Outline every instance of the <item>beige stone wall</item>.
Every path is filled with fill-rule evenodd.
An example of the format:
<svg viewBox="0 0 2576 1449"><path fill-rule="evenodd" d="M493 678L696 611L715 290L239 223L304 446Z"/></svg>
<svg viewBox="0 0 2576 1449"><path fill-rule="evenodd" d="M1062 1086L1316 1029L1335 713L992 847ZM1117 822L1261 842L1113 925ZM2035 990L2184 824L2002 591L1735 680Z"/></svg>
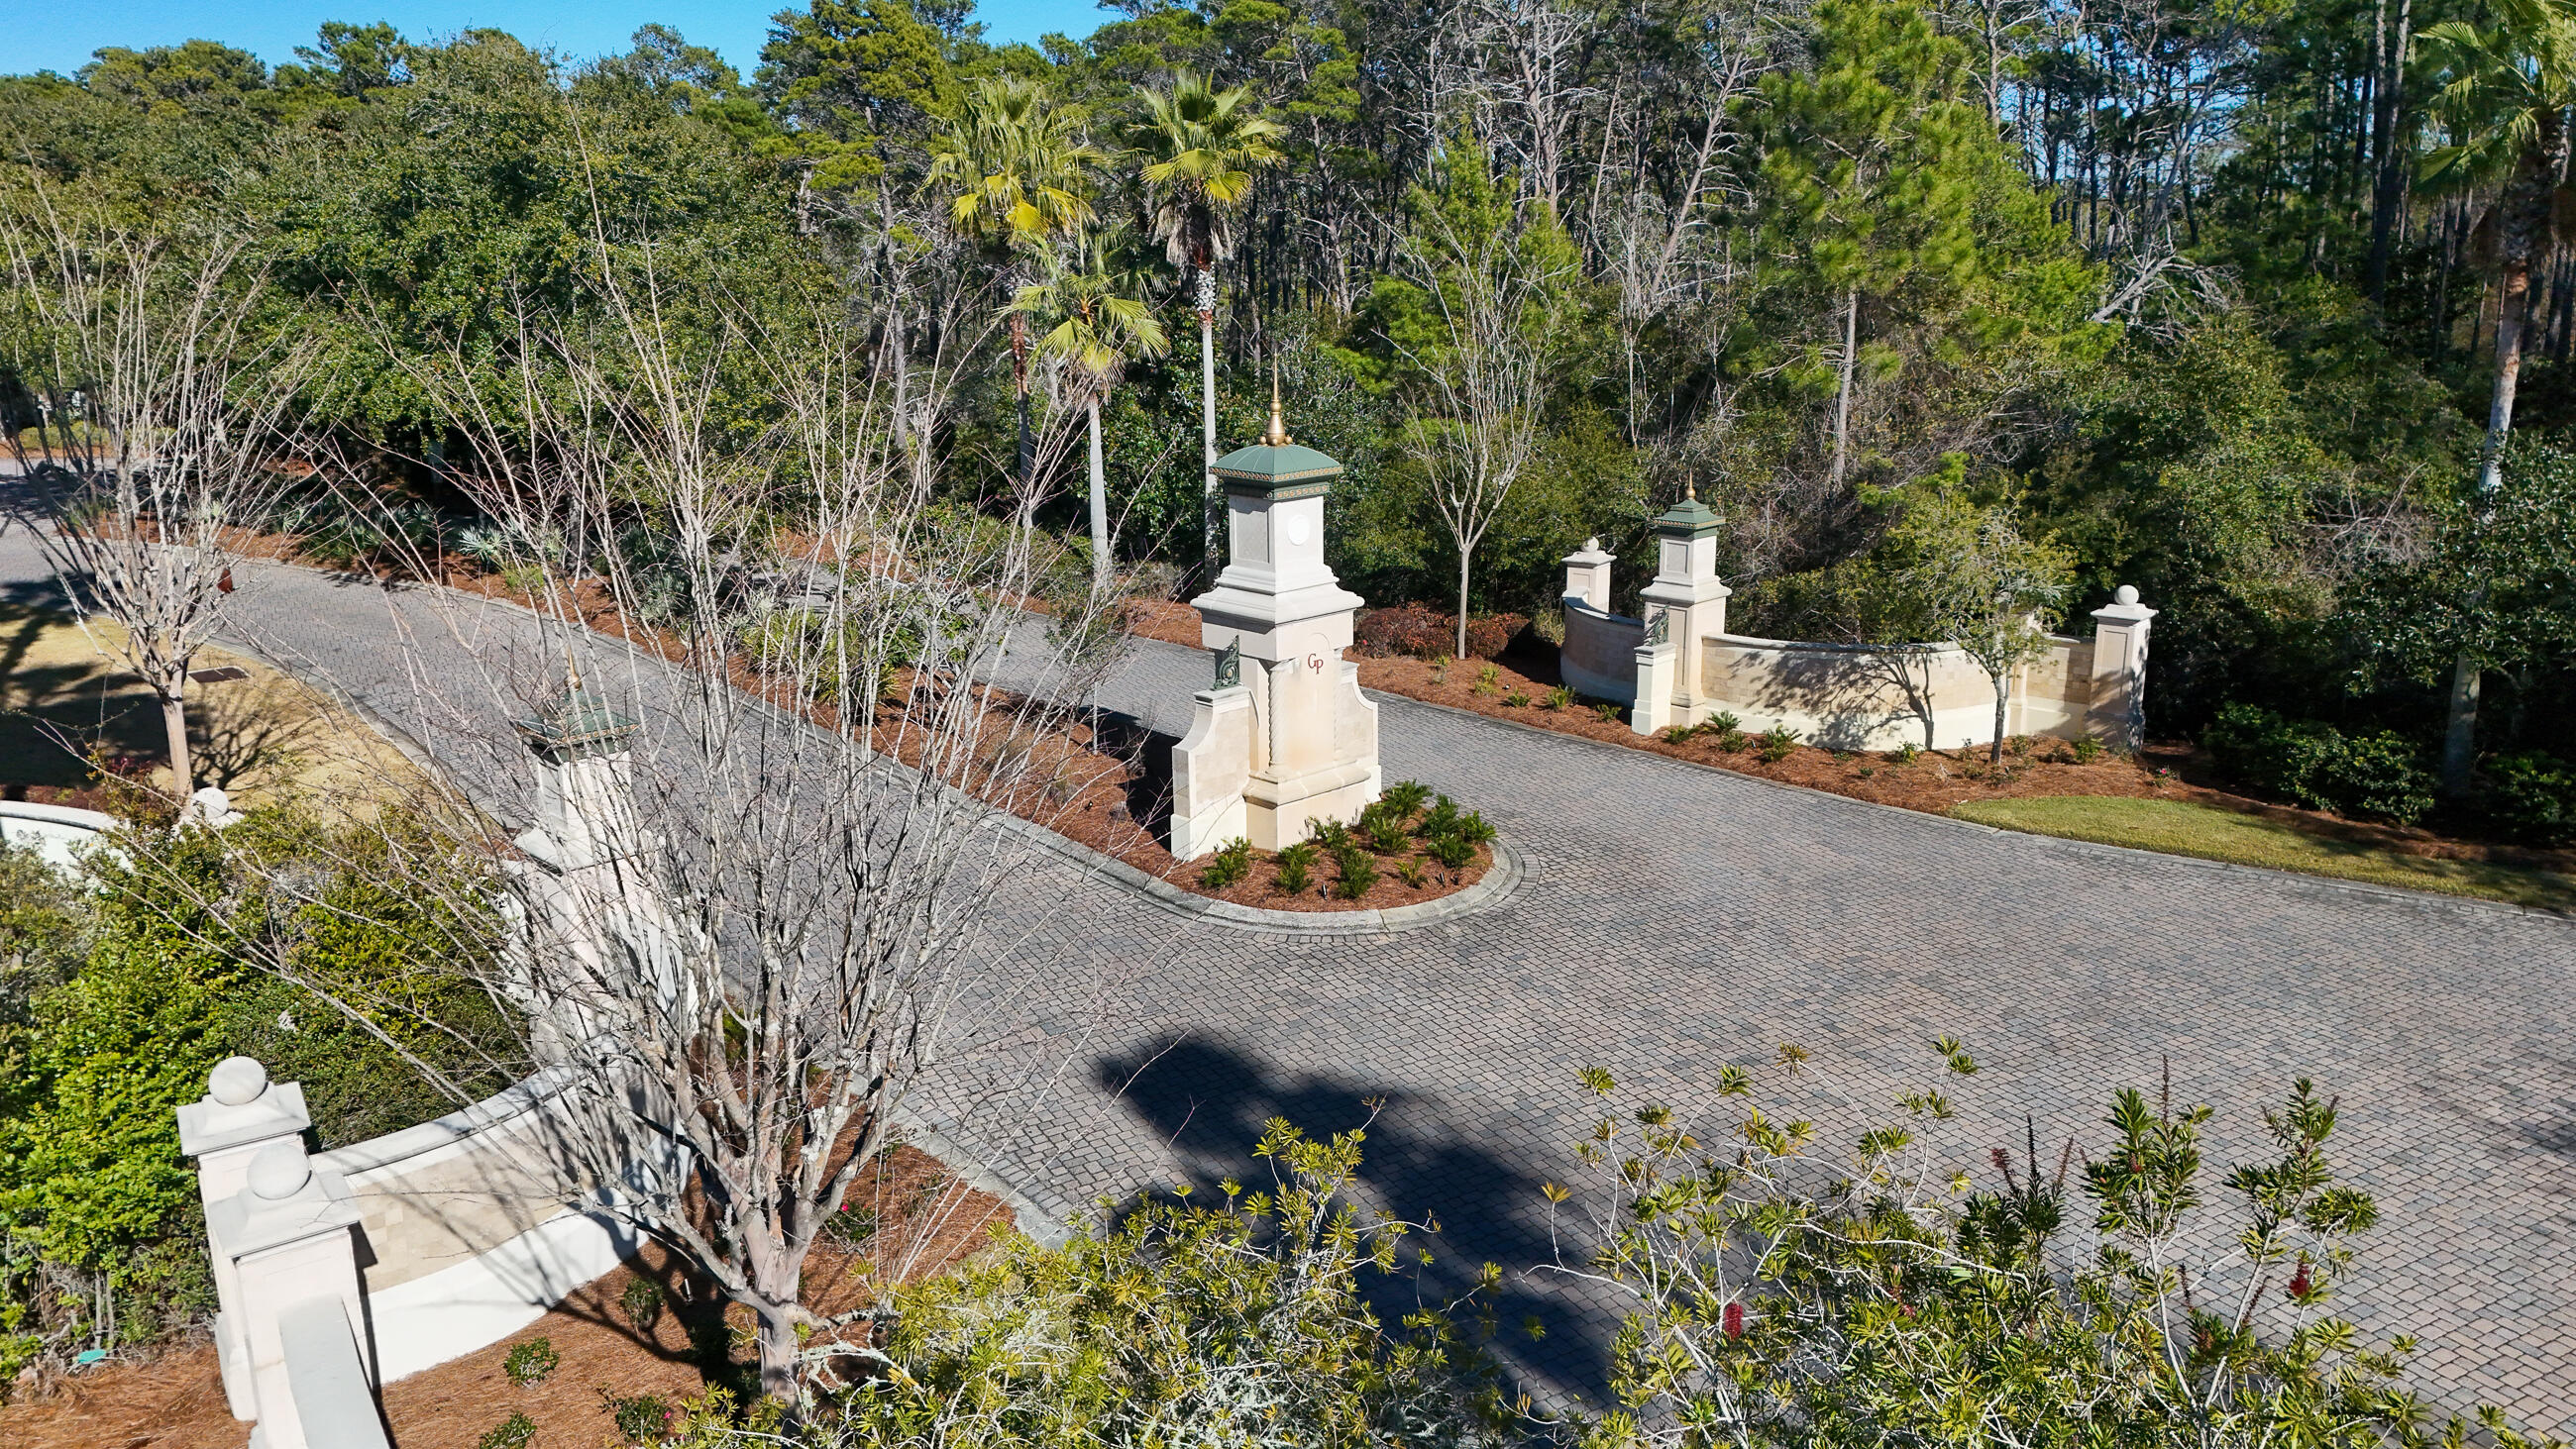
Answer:
<svg viewBox="0 0 2576 1449"><path fill-rule="evenodd" d="M534 1228L573 1211L569 1204L596 1196L597 1185L568 1146L572 1124L561 1093L561 1079L544 1074L445 1118L322 1155L317 1162L345 1174L361 1213L360 1228L373 1259L364 1272L372 1293L441 1271L505 1244Z"/></svg>
<svg viewBox="0 0 2576 1449"><path fill-rule="evenodd" d="M1845 749L1887 750L1924 743L1927 715L1934 744L1943 749L1989 742L1993 735L1993 694L1985 672L1961 650L1929 646L1903 649L1832 645L1720 635L1701 640L1703 697L1691 711L1690 724L1727 712L1753 733L1784 725L1810 743ZM2008 704L2006 733L2072 736L2083 734L2091 668L2091 643L2053 636L2049 652L2017 675Z"/></svg>

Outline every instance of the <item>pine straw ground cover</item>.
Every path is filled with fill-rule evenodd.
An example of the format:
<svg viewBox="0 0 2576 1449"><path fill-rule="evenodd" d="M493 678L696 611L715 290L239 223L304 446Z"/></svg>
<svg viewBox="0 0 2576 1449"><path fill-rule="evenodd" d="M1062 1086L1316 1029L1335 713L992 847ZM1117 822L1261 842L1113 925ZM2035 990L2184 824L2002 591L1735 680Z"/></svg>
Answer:
<svg viewBox="0 0 2576 1449"><path fill-rule="evenodd" d="M1680 740L1634 734L1624 710L1561 695L1552 652L1523 650L1495 661L1358 656L1363 687L1538 728L1899 808L2119 845L2576 911L2576 852L2535 850L2447 837L2427 829L2359 821L2249 798L2221 787L2206 755L2187 743L2152 744L2132 757L2105 753L2083 761L2069 742L2030 736L2010 741L2002 769L1989 769L1984 748L1928 752L1836 752L1797 743L1767 759L1759 734L1730 742L1717 731L1697 731ZM1198 616L1186 603L1167 602L1139 608L1135 633L1196 648ZM2188 812L2119 810L2117 800L2168 801L2243 820L2243 824ZM2099 807L1999 803L2071 800L2102 800Z"/></svg>
<svg viewBox="0 0 2576 1449"><path fill-rule="evenodd" d="M472 1449L515 1413L536 1425L535 1444L553 1449L619 1445L608 1403L650 1397L669 1405L714 1386L741 1385L756 1375L751 1321L744 1309L727 1309L660 1247L648 1247L633 1260L584 1287L512 1338L389 1385L382 1398L397 1449ZM226 1409L211 1343L200 1337L144 1357L89 1370L50 1393L0 1407L0 1443L15 1449L239 1449L248 1432ZM926 1153L899 1146L853 1197L862 1229L828 1235L806 1266L812 1307L829 1315L866 1302L869 1282L912 1281L949 1269L982 1249L1013 1218L999 1200L964 1185ZM560 1361L540 1382L521 1387L503 1368L515 1347L545 1339Z"/></svg>

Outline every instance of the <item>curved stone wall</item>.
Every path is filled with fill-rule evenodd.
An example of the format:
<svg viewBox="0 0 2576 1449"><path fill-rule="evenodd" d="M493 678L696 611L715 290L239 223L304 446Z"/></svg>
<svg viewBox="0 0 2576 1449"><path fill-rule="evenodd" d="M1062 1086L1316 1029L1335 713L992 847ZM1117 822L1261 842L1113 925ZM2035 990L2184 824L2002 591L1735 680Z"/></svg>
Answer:
<svg viewBox="0 0 2576 1449"><path fill-rule="evenodd" d="M1644 626L1641 620L1596 608L1581 596L1569 594L1562 600L1565 637L1559 656L1560 675L1566 687L1587 698L1633 704L1636 693L1636 668L1634 653L1642 641Z"/></svg>
<svg viewBox="0 0 2576 1449"><path fill-rule="evenodd" d="M368 1261L362 1269L382 1380L388 1382L506 1338L578 1287L611 1270L639 1246L639 1237L614 1214L615 1188L594 1182L569 1144L578 1122L563 1100L572 1077L553 1069L443 1118L319 1155L316 1164L341 1173L351 1188Z"/></svg>

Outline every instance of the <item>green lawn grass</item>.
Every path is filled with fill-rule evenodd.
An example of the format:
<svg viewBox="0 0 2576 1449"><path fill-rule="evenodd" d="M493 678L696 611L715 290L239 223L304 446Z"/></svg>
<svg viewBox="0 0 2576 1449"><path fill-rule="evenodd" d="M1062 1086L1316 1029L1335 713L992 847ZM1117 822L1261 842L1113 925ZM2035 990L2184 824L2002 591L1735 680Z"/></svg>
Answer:
<svg viewBox="0 0 2576 1449"><path fill-rule="evenodd" d="M2576 909L2576 878L2542 869L2473 861L2419 857L2307 832L2273 820L2185 801L2111 796L2050 796L1963 802L1952 811L1955 816L1991 826L2234 863L2274 868L2373 884L2477 897L2557 910Z"/></svg>

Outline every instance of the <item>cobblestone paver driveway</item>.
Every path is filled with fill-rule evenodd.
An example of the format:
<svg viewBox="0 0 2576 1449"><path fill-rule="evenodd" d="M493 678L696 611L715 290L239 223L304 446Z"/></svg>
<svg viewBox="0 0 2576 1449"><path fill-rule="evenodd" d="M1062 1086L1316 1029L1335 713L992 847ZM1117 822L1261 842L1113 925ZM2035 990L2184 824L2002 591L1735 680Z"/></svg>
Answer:
<svg viewBox="0 0 2576 1449"><path fill-rule="evenodd" d="M1511 900L1468 922L1361 940L1286 940L1180 923L1071 868L1034 867L1008 891L1009 949L991 972L1043 988L1030 1033L1057 1069L1039 1078L976 1062L991 1091L951 1135L1053 1210L1145 1185L1260 1171L1245 1152L1272 1114L1318 1131L1351 1125L1382 1101L1368 1147L1368 1190L1388 1208L1441 1220L1450 1278L1489 1258L1513 1271L1498 1307L1516 1359L1543 1384L1579 1393L1598 1380L1603 1321L1525 1269L1551 1254L1540 1182L1567 1177L1586 1107L1573 1072L1593 1063L1722 1127L1714 1073L1800 1042L1813 1062L1774 1104L1818 1123L1827 1154L1931 1074L1930 1037L1960 1036L1987 1069L1955 1087L1957 1160L1982 1172L1986 1147L2020 1143L2025 1112L2045 1145L2100 1141L2110 1090L2154 1083L2168 1060L2175 1097L2216 1103L2211 1182L2265 1147L2258 1110L2306 1074L2343 1100L2336 1155L2384 1211L2344 1307L2371 1336L2418 1335L2417 1381L2437 1403L2499 1402L2526 1426L2576 1433L2576 928L2558 918L1986 831L1385 699L1381 731L1390 778L1417 777L1484 811L1533 858L1532 876ZM239 599L255 642L412 727L411 669L436 670L447 641L400 598L267 570ZM1206 677L1203 656L1144 644L1106 703L1171 725ZM0 544L0 579L31 576L23 543ZM1533 1345L1516 1328L1532 1315L1552 1329Z"/></svg>

